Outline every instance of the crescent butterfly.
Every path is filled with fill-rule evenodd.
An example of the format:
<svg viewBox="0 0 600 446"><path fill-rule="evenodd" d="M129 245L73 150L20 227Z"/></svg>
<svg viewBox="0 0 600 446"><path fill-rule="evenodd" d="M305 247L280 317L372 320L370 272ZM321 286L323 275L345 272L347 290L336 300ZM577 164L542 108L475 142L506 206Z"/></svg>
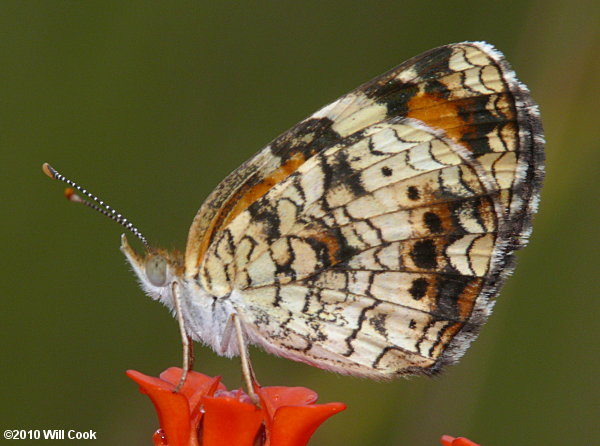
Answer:
<svg viewBox="0 0 600 446"><path fill-rule="evenodd" d="M225 178L203 203L191 226L184 255L150 248L137 229L108 206L79 187L96 205L71 194L71 200L87 203L133 230L147 246L146 256L137 255L123 236L122 248L145 292L176 312L185 338L201 341L225 357L245 353L245 344L255 344L274 354L336 372L373 378L387 378L409 374L432 374L460 358L489 315L501 286L515 266L514 252L525 245L530 234L532 214L536 211L543 175L543 133L538 108L501 53L485 42L465 42L439 47L415 57L336 100L288 130ZM76 186L46 164L45 173Z"/></svg>

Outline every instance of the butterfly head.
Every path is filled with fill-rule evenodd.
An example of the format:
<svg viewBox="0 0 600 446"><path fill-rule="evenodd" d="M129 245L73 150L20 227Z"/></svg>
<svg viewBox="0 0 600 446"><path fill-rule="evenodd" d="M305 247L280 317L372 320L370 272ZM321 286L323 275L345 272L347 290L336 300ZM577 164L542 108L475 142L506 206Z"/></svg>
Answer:
<svg viewBox="0 0 600 446"><path fill-rule="evenodd" d="M121 238L121 249L136 275L142 288L152 299L160 301L171 309L172 305L172 284L178 281L182 275L182 257L177 253L173 253L157 249L149 248L144 256L139 255L130 245L124 233Z"/></svg>

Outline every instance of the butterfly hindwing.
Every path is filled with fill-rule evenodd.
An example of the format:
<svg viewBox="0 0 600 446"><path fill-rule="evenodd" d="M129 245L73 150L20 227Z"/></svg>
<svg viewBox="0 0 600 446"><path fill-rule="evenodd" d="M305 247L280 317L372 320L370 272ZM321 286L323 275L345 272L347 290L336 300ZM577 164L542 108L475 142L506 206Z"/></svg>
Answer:
<svg viewBox="0 0 600 446"><path fill-rule="evenodd" d="M222 271L235 279L231 286L242 295L247 307L242 315L257 336L266 336L271 347L285 350L284 355L295 357L303 344L301 358L341 372L374 376L414 367L416 355L422 367L431 366L451 336L468 320L485 280L494 251L498 225L494 193L488 189L491 179L480 181L485 173L457 154L471 156L451 141L413 121L396 120L367 128L354 143L335 146L312 158L238 217L223 234L231 233L227 244L215 243L215 256L206 265L209 278ZM348 170L331 168L340 159L348 160ZM338 344L341 333L345 333L343 354L330 343ZM393 347L383 361L377 357L386 347ZM331 357L340 356L333 365ZM341 315L332 321L331 314Z"/></svg>

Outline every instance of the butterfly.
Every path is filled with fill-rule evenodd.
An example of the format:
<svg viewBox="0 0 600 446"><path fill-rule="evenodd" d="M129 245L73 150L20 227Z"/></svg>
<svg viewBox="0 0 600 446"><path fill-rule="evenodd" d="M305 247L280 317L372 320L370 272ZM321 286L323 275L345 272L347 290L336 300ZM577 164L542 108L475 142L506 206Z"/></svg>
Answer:
<svg viewBox="0 0 600 446"><path fill-rule="evenodd" d="M123 235L121 248L145 292L172 310L179 321L186 357L192 340L202 342L222 356L241 355L245 374L251 373L245 347L252 343L271 353L338 373L381 379L411 374L433 374L460 358L490 314L500 287L515 266L514 252L527 244L543 178L544 137L538 108L501 53L485 42L464 42L438 47L415 57L336 100L288 130L226 177L203 203L191 225L184 255L153 248L127 220L83 189L78 188L98 205L71 194L72 199L92 206L131 229L146 244L146 254L137 254ZM78 187L46 164L45 173Z"/></svg>

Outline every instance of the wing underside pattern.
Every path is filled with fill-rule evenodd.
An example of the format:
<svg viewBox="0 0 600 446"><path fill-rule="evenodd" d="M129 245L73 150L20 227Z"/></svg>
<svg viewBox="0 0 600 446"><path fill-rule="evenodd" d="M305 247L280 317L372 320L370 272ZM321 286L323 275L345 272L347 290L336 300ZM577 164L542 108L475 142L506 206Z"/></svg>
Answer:
<svg viewBox="0 0 600 446"><path fill-rule="evenodd" d="M411 373L433 373L460 356L489 314L499 287L513 267L513 251L525 245L543 174L543 138L538 112L527 91L498 52L484 43L464 43L445 46L420 55L335 101L286 132L224 181L201 209L191 229L186 256L186 276L197 279L209 293L224 300L234 293L242 299L239 310L250 340L275 353L337 372L382 378Z"/></svg>

